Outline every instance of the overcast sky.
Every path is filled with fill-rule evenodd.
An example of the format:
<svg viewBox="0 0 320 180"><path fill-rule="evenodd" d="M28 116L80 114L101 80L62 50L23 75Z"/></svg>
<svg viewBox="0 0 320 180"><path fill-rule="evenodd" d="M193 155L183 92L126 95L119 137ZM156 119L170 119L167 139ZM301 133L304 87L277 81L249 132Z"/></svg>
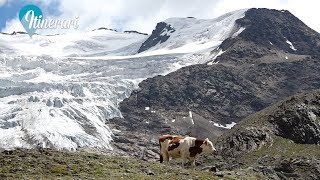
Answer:
<svg viewBox="0 0 320 180"><path fill-rule="evenodd" d="M230 11L247 8L257 7L261 7L277 9L284 9L288 10L303 21L312 28L320 33L320 10L319 12L320 4L319 0L230 0L0 0L0 28L2 32L10 32L20 30L24 30L18 19L19 10L26 4L35 4L41 8L45 17L50 19L54 18L67 19L72 19L79 15L79 31L88 31L100 27L114 28L120 30L136 30L142 32L151 33L157 23L171 17L182 17L193 16L199 18L214 18ZM47 30L40 33L49 34Z"/></svg>

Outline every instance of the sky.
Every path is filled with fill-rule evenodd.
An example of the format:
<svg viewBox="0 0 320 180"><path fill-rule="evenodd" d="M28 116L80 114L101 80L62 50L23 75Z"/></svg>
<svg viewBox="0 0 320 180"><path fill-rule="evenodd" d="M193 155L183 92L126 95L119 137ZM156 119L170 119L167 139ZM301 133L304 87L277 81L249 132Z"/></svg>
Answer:
<svg viewBox="0 0 320 180"><path fill-rule="evenodd" d="M76 31L89 31L100 27L104 27L116 29L120 31L129 30L135 30L146 33L151 33L157 23L172 17L186 17L191 16L204 19L211 19L235 10L247 8L269 8L281 10L283 9L288 10L316 31L320 32L319 10L320 4L319 0L254 0L165 0L77 0L0 0L0 31L10 33L14 31L25 31L18 19L19 10L24 6L28 4L33 4L41 8L45 18L50 19L73 19L79 16L79 28L64 30L59 29L53 30L39 30L38 33L43 34L66 33Z"/></svg>

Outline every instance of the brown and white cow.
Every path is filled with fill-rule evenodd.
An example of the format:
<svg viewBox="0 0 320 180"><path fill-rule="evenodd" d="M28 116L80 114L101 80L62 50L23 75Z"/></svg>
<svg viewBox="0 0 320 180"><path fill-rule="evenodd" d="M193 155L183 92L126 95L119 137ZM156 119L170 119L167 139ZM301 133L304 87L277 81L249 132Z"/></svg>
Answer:
<svg viewBox="0 0 320 180"><path fill-rule="evenodd" d="M215 152L216 150L214 147L212 142L207 138L203 140L204 139L198 139L194 137L185 137L177 135L164 135L159 137L160 151L160 162L161 164L164 160L166 164L167 163L169 162L170 158L174 159L178 158L182 158L183 162L182 166L183 165L185 164L187 160L192 160L193 162L193 166L195 166L195 161L200 155L205 154L209 154Z"/></svg>

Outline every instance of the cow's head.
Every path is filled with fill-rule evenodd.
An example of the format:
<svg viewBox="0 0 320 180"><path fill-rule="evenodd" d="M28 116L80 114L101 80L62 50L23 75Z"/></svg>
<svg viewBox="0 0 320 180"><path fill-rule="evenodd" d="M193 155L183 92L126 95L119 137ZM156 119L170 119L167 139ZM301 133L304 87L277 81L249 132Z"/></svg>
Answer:
<svg viewBox="0 0 320 180"><path fill-rule="evenodd" d="M215 147L214 147L212 142L207 138L206 138L201 146L203 153L208 154L216 152L216 151Z"/></svg>

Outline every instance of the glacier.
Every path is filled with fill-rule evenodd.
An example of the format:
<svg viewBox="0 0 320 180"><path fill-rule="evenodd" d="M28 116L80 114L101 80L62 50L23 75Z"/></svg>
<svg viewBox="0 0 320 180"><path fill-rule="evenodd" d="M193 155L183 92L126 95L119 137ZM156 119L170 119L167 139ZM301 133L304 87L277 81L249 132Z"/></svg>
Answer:
<svg viewBox="0 0 320 180"><path fill-rule="evenodd" d="M47 36L41 35L35 35L31 38L25 34L19 34L14 35L0 34L0 148L10 149L18 147L29 148L35 148L39 147L72 150L78 150L84 148L90 148L102 151L111 150L112 131L108 126L108 119L122 116L118 108L119 103L130 95L133 90L138 88L138 84L145 79L159 75L164 75L189 65L209 62L210 58L219 53L219 46L225 38L233 37L243 30L234 22L238 19L243 17L246 10L239 10L211 20L201 20L193 18L171 18L165 21L177 30L171 33L169 40L141 53L137 53L140 46L149 37L143 34L118 32L105 29L78 33Z"/></svg>

